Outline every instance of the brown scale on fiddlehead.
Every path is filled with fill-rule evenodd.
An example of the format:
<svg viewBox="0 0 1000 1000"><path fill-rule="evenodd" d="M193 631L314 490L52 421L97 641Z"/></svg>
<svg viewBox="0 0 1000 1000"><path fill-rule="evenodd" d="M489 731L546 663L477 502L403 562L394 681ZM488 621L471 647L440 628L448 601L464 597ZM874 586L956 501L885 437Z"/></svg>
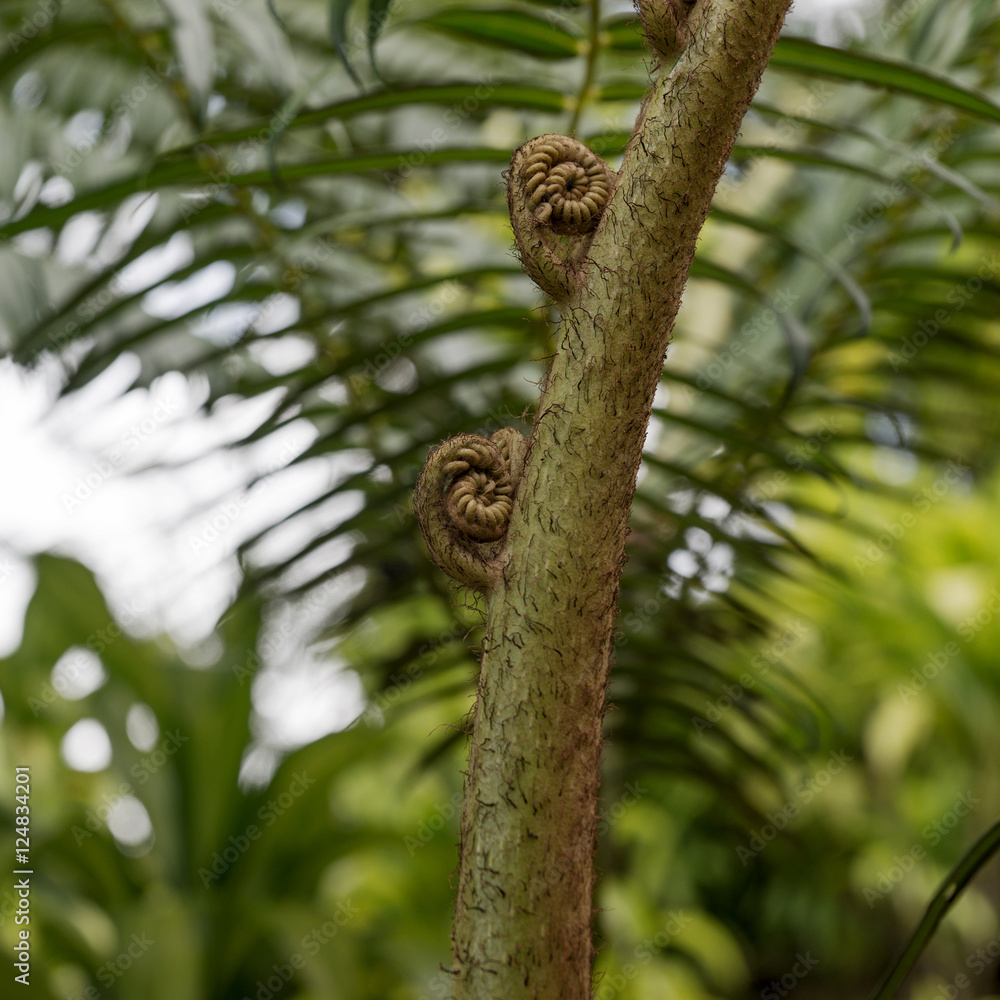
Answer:
<svg viewBox="0 0 1000 1000"><path fill-rule="evenodd" d="M596 225L611 193L607 166L587 148L574 140L550 138L544 142L537 140L521 169L521 177L534 216L540 223L549 223L557 230L580 233L587 232Z"/></svg>
<svg viewBox="0 0 1000 1000"><path fill-rule="evenodd" d="M482 438L472 443L461 446L455 452L455 456L444 464L444 472L454 478L447 494L447 509L452 522L461 533L476 541L495 541L503 537L510 518L514 488L506 464L497 461L494 453L496 449L487 439Z"/></svg>
<svg viewBox="0 0 1000 1000"><path fill-rule="evenodd" d="M517 487L523 467L526 443L519 431L505 427L489 438L465 433L446 441L429 455L414 493L414 508L432 559L445 572L468 587L488 591L498 582L505 559L503 540L511 517Z"/></svg>
<svg viewBox="0 0 1000 1000"><path fill-rule="evenodd" d="M596 227L613 191L615 174L606 163L579 141L564 136L549 134L530 140L514 153L508 177L508 204L516 242L526 271L544 291L560 302L569 299L578 288L582 279L582 267Z"/></svg>

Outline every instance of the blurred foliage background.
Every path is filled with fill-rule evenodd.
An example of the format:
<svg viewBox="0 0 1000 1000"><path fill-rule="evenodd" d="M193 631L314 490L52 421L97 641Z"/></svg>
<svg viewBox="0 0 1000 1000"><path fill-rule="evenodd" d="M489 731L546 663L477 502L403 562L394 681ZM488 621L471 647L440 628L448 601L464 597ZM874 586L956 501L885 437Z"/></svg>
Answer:
<svg viewBox="0 0 1000 1000"><path fill-rule="evenodd" d="M45 998L407 1000L446 997L458 808L482 614L471 596L452 590L424 556L408 499L428 447L456 433L528 426L559 318L520 271L511 249L501 174L515 146L541 132L574 132L616 165L653 69L626 3L291 0L6 0L0 80L0 339L16 364L57 375L63 405L113 371L128 371L128 393L151 398L179 371L212 417L253 399L255 426L221 445L238 454L278 441L256 484L312 470L293 507L238 537L238 581L210 642L198 648L118 618L88 567L64 553L29 553L37 576L19 648L0 664L2 857L14 856L14 766L32 767L33 994ZM596 916L598 998L863 997L952 865L1000 813L998 469L1000 135L1000 5L993 0L911 0L853 9L853 19L797 17L781 41L715 199L663 374L636 497L607 727ZM915 999L1000 996L1000 872L993 862L961 899L904 989ZM282 678L273 653L290 637L365 697L324 735L268 743L260 721ZM0 936L13 949L15 896L3 890Z"/></svg>

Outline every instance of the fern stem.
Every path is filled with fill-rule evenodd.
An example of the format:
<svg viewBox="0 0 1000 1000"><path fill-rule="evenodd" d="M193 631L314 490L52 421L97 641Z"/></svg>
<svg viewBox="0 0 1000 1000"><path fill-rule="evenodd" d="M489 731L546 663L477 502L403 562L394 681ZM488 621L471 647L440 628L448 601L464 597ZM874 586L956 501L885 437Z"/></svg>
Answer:
<svg viewBox="0 0 1000 1000"><path fill-rule="evenodd" d="M889 1000L894 994L913 967L927 945L941 921L969 882L979 870L1000 848L1000 821L998 821L974 844L947 876L926 910L923 918L903 948L895 962L884 975L871 995L869 1000Z"/></svg>

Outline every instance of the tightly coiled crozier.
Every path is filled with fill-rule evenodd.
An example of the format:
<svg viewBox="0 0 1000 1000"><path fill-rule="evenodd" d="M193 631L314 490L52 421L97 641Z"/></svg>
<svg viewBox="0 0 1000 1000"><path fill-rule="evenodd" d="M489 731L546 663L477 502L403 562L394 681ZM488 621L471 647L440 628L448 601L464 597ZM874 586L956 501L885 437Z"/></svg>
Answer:
<svg viewBox="0 0 1000 1000"><path fill-rule="evenodd" d="M528 141L514 153L508 175L508 203L514 235L524 268L533 280L559 303L568 300L579 286L584 262L595 230L612 196L616 175L604 161L578 140L555 134L546 134Z"/></svg>
<svg viewBox="0 0 1000 1000"><path fill-rule="evenodd" d="M583 144L564 137L546 136L536 140L521 166L520 174L532 213L537 221L570 232L587 232L596 225L611 193L607 166Z"/></svg>
<svg viewBox="0 0 1000 1000"><path fill-rule="evenodd" d="M463 434L447 440L429 455L414 492L414 508L432 560L453 578L470 587L487 591L495 585L504 564L503 541L509 525L527 446L520 432L512 428L502 428L489 438L473 434Z"/></svg>
<svg viewBox="0 0 1000 1000"><path fill-rule="evenodd" d="M509 467L503 460L497 461L497 447L485 438L448 450L455 456L443 464L443 472L454 479L446 495L447 511L455 527L466 536L477 541L496 541L503 536L510 518L515 484L511 480ZM443 448L450 446L447 441Z"/></svg>

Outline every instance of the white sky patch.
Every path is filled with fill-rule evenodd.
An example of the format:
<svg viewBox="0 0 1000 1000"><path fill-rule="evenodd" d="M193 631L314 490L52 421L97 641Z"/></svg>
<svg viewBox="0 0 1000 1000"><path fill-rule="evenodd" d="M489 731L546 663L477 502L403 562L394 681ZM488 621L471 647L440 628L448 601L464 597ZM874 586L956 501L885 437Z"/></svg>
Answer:
<svg viewBox="0 0 1000 1000"><path fill-rule="evenodd" d="M47 179L39 195L39 200L44 204L50 207L56 207L70 202L75 195L75 189L72 183L66 178L60 175L55 175Z"/></svg>
<svg viewBox="0 0 1000 1000"><path fill-rule="evenodd" d="M21 76L17 81L12 92L13 102L18 109L27 111L32 110L40 104L46 92L45 80L37 70L31 70Z"/></svg>
<svg viewBox="0 0 1000 1000"><path fill-rule="evenodd" d="M249 355L269 373L278 376L284 375L299 369L313 360L317 353L315 345L312 341L300 336L287 335L275 340L252 342L248 348Z"/></svg>
<svg viewBox="0 0 1000 1000"><path fill-rule="evenodd" d="M113 119L111 126L106 134L102 151L105 159L109 161L121 158L129 149L133 135L132 120L128 115L120 115Z"/></svg>
<svg viewBox="0 0 1000 1000"><path fill-rule="evenodd" d="M62 227L56 247L56 255L59 262L67 267L78 267L84 264L95 248L104 228L104 214L94 211L85 211L74 216Z"/></svg>
<svg viewBox="0 0 1000 1000"><path fill-rule="evenodd" d="M11 242L20 255L30 258L39 259L47 257L52 253L53 239L52 231L47 228L39 228L20 233L13 237Z"/></svg>
<svg viewBox="0 0 1000 1000"><path fill-rule="evenodd" d="M665 421L660 417L654 415L650 418L642 451L655 455L661 443L665 429ZM652 406L656 410L667 410L670 402L670 388L661 382L657 388ZM637 487L642 484L648 473L648 467L642 462L637 477Z"/></svg>
<svg viewBox="0 0 1000 1000"><path fill-rule="evenodd" d="M717 593L722 593L727 589L734 570L734 551L728 543L720 542L713 545L705 557L706 571L701 580L706 590Z"/></svg>
<svg viewBox="0 0 1000 1000"><path fill-rule="evenodd" d="M359 715L364 706L364 696L359 677L352 672L345 672L340 664L308 657L302 649L305 658L286 668L265 671L254 681L253 702L260 726L260 736L265 742L284 748L294 748L346 727Z"/></svg>
<svg viewBox="0 0 1000 1000"><path fill-rule="evenodd" d="M63 137L68 144L81 151L85 150L89 152L101 134L105 119L103 112L97 108L82 109L72 116L63 129Z"/></svg>
<svg viewBox="0 0 1000 1000"><path fill-rule="evenodd" d="M317 527L325 523L332 526L340 523L357 514L364 507L364 494L359 490L350 490L331 498L320 505L307 516L295 517L275 526L260 542L254 545L251 553L254 563L265 564L275 563L302 549L307 542L317 534ZM346 546L342 555L330 562L340 561L351 550Z"/></svg>
<svg viewBox="0 0 1000 1000"><path fill-rule="evenodd" d="M95 270L103 268L120 259L130 248L152 219L159 201L159 194L142 192L126 198L115 213L107 230L96 251L93 264Z"/></svg>
<svg viewBox="0 0 1000 1000"><path fill-rule="evenodd" d="M0 580L0 640L7 649L18 640L31 576L18 556L52 549L72 555L95 570L115 612L141 607L140 631L147 635L166 630L195 643L209 633L237 587L239 572L231 553L244 536L241 529L207 558L197 559L182 527L198 512L211 509L228 496L239 496L251 479L282 466L311 443L314 430L303 421L241 455L223 447L254 429L269 410L270 398L222 401L211 419L200 412L204 385L172 372L155 381L151 388L128 391L136 372L135 358L125 355L84 389L52 406L57 387L58 366L53 363L29 374L19 371L9 362L0 362L0 418L10 432L0 437L0 462L18 484L17 490L0 491L0 542L12 551L6 580ZM246 528L260 526L276 509L289 510L305 478L323 479L319 472L304 472L285 488L278 474L258 488L246 510ZM177 468L154 468L161 461L176 464Z"/></svg>
<svg viewBox="0 0 1000 1000"><path fill-rule="evenodd" d="M436 366L444 374L450 374L467 369L496 358L503 350L501 345L484 337L478 332L460 332L441 336L420 345L421 352L432 358ZM388 351L389 344L372 351L377 356L383 354L390 359L399 353L399 345L394 343L395 351L391 356Z"/></svg>
<svg viewBox="0 0 1000 1000"><path fill-rule="evenodd" d="M685 531L685 541L689 549L694 552L704 555L711 550L713 542L710 533L704 529L699 527L691 527Z"/></svg>
<svg viewBox="0 0 1000 1000"><path fill-rule="evenodd" d="M208 509L202 509L186 521L182 529L189 553L184 562L197 563L234 555L243 542L294 512L305 503L319 496L333 484L331 462L322 459L288 469L280 468L287 464L289 452L273 452L273 465L280 471L268 472L268 463L260 467L265 476L249 487L228 494ZM291 445L298 452L303 438ZM315 531L315 519L304 517L306 521L311 520ZM292 553L283 551L278 557Z"/></svg>
<svg viewBox="0 0 1000 1000"><path fill-rule="evenodd" d="M731 506L726 500L713 494L702 494L697 506L699 515L709 521L716 523L723 521L731 511Z"/></svg>
<svg viewBox="0 0 1000 1000"><path fill-rule="evenodd" d="M318 389L318 395L325 400L335 405L344 405L349 399L346 382L343 379L332 377Z"/></svg>
<svg viewBox="0 0 1000 1000"><path fill-rule="evenodd" d="M886 0L795 0L785 23L785 32L795 35L806 35L825 45L846 45L854 38L863 38L875 14L884 8Z"/></svg>
<svg viewBox="0 0 1000 1000"><path fill-rule="evenodd" d="M257 741L248 747L241 764L239 776L239 787L245 791L265 787L271 779L280 761L279 756L275 749Z"/></svg>
<svg viewBox="0 0 1000 1000"><path fill-rule="evenodd" d="M225 302L211 309L191 322L190 326L191 332L219 346L227 346L235 343L252 324L260 309L259 304L244 302Z"/></svg>
<svg viewBox="0 0 1000 1000"><path fill-rule="evenodd" d="M236 268L230 261L215 261L178 282L166 282L152 289L142 300L142 307L149 315L164 319L176 319L194 310L219 299L230 292L235 282Z"/></svg>
<svg viewBox="0 0 1000 1000"><path fill-rule="evenodd" d="M54 404L61 368L53 360L30 374L0 360L0 418L10 433L0 436L0 462L19 488L0 492L0 655L10 654L20 642L24 611L34 588L34 574L25 556L50 549L71 555L93 569L116 617L135 635L169 634L183 647L205 646L242 579L234 553L241 542L373 462L361 448L283 468L315 441L315 427L303 420L293 421L272 437L240 452L225 448L258 426L273 404L274 394L248 400L223 398L210 417L199 410L205 398L204 380L168 372L148 388L130 389L138 372L138 360L126 353L84 389ZM363 708L359 679L302 644L311 627L298 609L294 636L262 657L265 673L278 664L266 685L269 706L260 718L260 736L267 744L296 745L349 723ZM257 557L275 561L295 553L307 538L334 527L361 508L362 494L351 489L267 535ZM64 742L63 753L71 767L100 770L109 748L106 733L85 725ZM73 650L52 675L70 696L82 697L105 679L102 667L71 666L84 651ZM126 721L128 737L140 750L154 745L160 729L148 706L132 705ZM321 618L358 590L364 574L346 575L327 589L314 609ZM311 554L301 572L318 573L346 557L353 543L337 538ZM191 539L218 517L217 536L196 552Z"/></svg>
<svg viewBox="0 0 1000 1000"><path fill-rule="evenodd" d="M680 576L687 579L693 578L698 573L698 565L697 560L691 552L685 549L680 549L670 553L667 562L671 570Z"/></svg>
<svg viewBox="0 0 1000 1000"><path fill-rule="evenodd" d="M194 261L193 246L188 232L179 232L172 235L166 243L150 249L119 271L115 283L115 287L125 293L134 294L151 287Z"/></svg>
<svg viewBox="0 0 1000 1000"><path fill-rule="evenodd" d="M107 818L108 828L119 845L133 849L145 846L152 847L153 835L153 826L145 806L135 796L127 795L119 798L110 809ZM128 854L135 854L135 850L129 850Z"/></svg>
<svg viewBox="0 0 1000 1000"><path fill-rule="evenodd" d="M263 300L260 305L258 314L254 324L256 332L263 335L267 335L287 328L298 321L300 314L300 304L298 299L286 293L276 293Z"/></svg>
<svg viewBox="0 0 1000 1000"><path fill-rule="evenodd" d="M136 749L145 752L151 751L159 738L159 725L154 712L146 703L137 702L130 707L126 716L126 734L129 740Z"/></svg>
<svg viewBox="0 0 1000 1000"><path fill-rule="evenodd" d="M41 161L29 160L24 165L14 187L13 194L13 200L15 207L14 219L19 218L27 214L36 203L43 187L44 166Z"/></svg>
<svg viewBox="0 0 1000 1000"><path fill-rule="evenodd" d="M61 754L66 764L72 769L83 772L94 773L106 769L112 760L112 749L110 739L104 727L97 719L86 718L80 720L67 731L61 743Z"/></svg>
<svg viewBox="0 0 1000 1000"><path fill-rule="evenodd" d="M15 651L21 643L23 632L24 616L37 582L35 571L29 562L6 547L0 546L0 657L4 657Z"/></svg>
<svg viewBox="0 0 1000 1000"><path fill-rule="evenodd" d="M304 224L307 214L307 206L305 200L298 198L294 198L276 205L270 212L271 221L284 229L293 230L300 228Z"/></svg>
<svg viewBox="0 0 1000 1000"><path fill-rule="evenodd" d="M327 541L293 564L292 568L285 573L281 579L283 585L290 588L305 584L330 568L338 566L349 557L354 547L354 540L340 535Z"/></svg>
<svg viewBox="0 0 1000 1000"><path fill-rule="evenodd" d="M51 672L51 682L54 690L67 700L79 700L99 689L107 681L107 674L98 656L91 650L80 647L72 647L57 662Z"/></svg>
<svg viewBox="0 0 1000 1000"><path fill-rule="evenodd" d="M408 393L414 391L419 381L419 374L414 364L409 358L401 357L389 363L375 378L376 384L386 391L397 393Z"/></svg>

